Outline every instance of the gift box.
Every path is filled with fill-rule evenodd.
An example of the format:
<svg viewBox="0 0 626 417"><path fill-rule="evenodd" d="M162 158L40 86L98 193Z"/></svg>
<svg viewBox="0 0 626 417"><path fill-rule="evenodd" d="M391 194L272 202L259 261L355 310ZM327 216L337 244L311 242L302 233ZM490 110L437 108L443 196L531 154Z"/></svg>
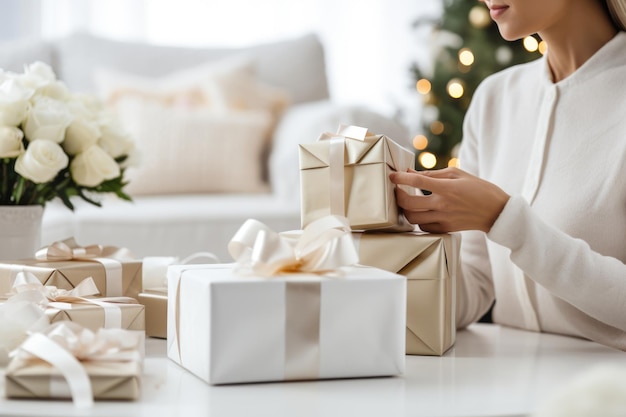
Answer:
<svg viewBox="0 0 626 417"><path fill-rule="evenodd" d="M275 276L271 278L237 274L233 264L208 265L203 269L189 269L184 266L171 266L168 271L170 300L168 308L168 357L209 384L220 384L271 381L383 376L402 374L404 367L406 278L377 268L352 266L327 274L298 273Z"/></svg>
<svg viewBox="0 0 626 417"><path fill-rule="evenodd" d="M61 242L57 242L39 252L35 258L0 262L0 295L9 292L17 275L21 272L34 274L44 285L70 290L87 277L92 277L102 296L126 296L136 299L141 290L142 280L142 264L141 260L132 259L125 250L112 247L92 246L84 248L78 247L72 239Z"/></svg>
<svg viewBox="0 0 626 417"><path fill-rule="evenodd" d="M145 306L145 328L146 336L167 339L167 316L168 296L167 287L163 287L159 288L146 289L138 295L138 301Z"/></svg>
<svg viewBox="0 0 626 417"><path fill-rule="evenodd" d="M456 285L459 256L460 234L430 234L419 232L393 233L370 233L354 232L353 234L359 254L360 263L400 274L407 277L406 353L413 355L442 355L454 344L456 335Z"/></svg>
<svg viewBox="0 0 626 417"><path fill-rule="evenodd" d="M130 330L145 331L145 309L144 305L140 304L135 300L128 297L119 297L116 301L110 298L96 299L88 299L71 303L65 302L50 302L46 308L45 313L48 318L50 323L55 323L61 321L71 321L77 323L90 330L95 331L100 328L118 328Z"/></svg>
<svg viewBox="0 0 626 417"><path fill-rule="evenodd" d="M176 264L181 265L193 265L200 262L205 263L219 263L219 259L212 253L206 252L196 252L181 260L177 257L144 257L142 271L143 290L138 296L138 301L145 306L145 326L146 336L160 338L167 338L167 305L168 301L167 292L167 280L166 276L168 266Z"/></svg>
<svg viewBox="0 0 626 417"><path fill-rule="evenodd" d="M340 126L337 134L323 133L316 143L299 144L301 195L301 219L303 228L315 220L327 215L337 215L347 217L353 230L390 229L406 231L413 229L397 206L394 190L395 186L389 179L389 174L395 171L405 171L409 168L414 169L414 153L404 148L385 135L371 135L366 129L354 126ZM407 192L412 193L412 190L407 188Z"/></svg>
<svg viewBox="0 0 626 417"><path fill-rule="evenodd" d="M92 404L94 399L121 400L131 400L139 397L143 358L141 352L143 340L134 332L120 329L101 329L95 333L72 322L54 323L43 332L31 335L18 349L6 370L5 377L5 393L8 398L73 398L76 405L84 407Z"/></svg>

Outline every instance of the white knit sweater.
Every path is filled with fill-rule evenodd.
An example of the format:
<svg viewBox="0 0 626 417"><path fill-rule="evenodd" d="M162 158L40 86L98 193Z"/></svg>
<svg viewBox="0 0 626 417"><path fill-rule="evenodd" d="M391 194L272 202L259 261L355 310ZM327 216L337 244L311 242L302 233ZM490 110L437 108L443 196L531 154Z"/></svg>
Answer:
<svg viewBox="0 0 626 417"><path fill-rule="evenodd" d="M512 196L489 233L465 232L462 245L463 278L460 284L457 321L460 328L475 321L487 310L495 295L494 322L532 330L551 332L582 337L626 351L626 32L620 32L573 74L558 83L551 82L546 58L505 70L486 79L476 92L465 120L464 135L460 157L462 168L496 184Z"/></svg>

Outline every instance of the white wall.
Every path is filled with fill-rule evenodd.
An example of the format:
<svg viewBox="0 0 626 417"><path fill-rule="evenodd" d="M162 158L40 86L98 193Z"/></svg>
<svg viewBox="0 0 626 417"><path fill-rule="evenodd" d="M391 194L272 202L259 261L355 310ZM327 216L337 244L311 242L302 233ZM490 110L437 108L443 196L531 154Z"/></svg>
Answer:
<svg viewBox="0 0 626 417"><path fill-rule="evenodd" d="M315 31L325 44L331 93L336 101L365 104L391 115L400 110L415 122L414 113L419 110L419 99L412 88L413 82L409 72L410 63L416 60L424 61L428 56L428 35L413 29L411 24L418 18L425 15L439 15L441 7L440 0L96 0L0 0L4 16L1 21L20 21L18 36L40 36L46 39L59 37L78 29L113 38L138 40L161 44L196 46L241 46L261 42L267 42ZM10 38L12 34L0 32L1 38ZM19 14L12 19L7 14Z"/></svg>

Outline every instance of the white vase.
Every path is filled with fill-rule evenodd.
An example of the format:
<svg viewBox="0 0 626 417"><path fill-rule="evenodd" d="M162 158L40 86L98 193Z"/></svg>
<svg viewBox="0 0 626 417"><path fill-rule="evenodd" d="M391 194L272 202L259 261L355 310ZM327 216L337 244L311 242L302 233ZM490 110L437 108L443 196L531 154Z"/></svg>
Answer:
<svg viewBox="0 0 626 417"><path fill-rule="evenodd" d="M43 206L38 205L24 206L6 206L0 205L0 260L12 260L28 258L33 258L41 243L41 229L43 213Z"/></svg>

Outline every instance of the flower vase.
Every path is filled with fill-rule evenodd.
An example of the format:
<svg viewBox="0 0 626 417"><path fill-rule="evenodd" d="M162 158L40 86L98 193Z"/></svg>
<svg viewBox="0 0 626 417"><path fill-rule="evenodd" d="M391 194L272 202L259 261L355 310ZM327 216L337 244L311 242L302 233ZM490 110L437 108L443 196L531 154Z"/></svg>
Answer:
<svg viewBox="0 0 626 417"><path fill-rule="evenodd" d="M41 227L44 207L39 205L21 206L0 206L0 260L13 260L29 258L33 258L41 243Z"/></svg>

